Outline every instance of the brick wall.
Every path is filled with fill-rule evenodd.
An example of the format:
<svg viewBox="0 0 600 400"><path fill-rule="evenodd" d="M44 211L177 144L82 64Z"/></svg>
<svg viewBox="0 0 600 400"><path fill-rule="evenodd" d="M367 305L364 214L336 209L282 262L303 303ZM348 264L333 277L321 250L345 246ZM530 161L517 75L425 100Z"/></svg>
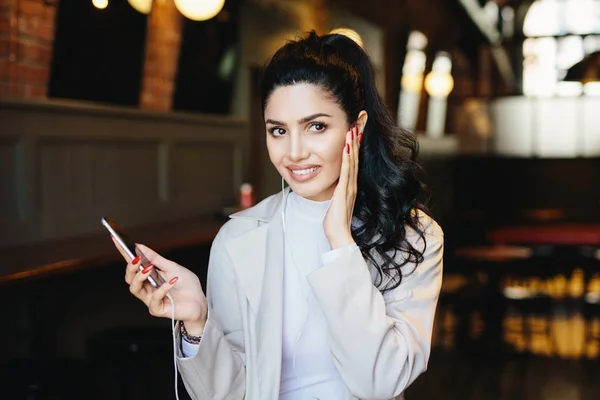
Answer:
<svg viewBox="0 0 600 400"><path fill-rule="evenodd" d="M145 47L145 54L142 87L140 97L140 107L144 109L165 111L171 110L179 57L181 38L181 15L175 6L173 0L154 1L153 7L148 19L147 37Z"/></svg>
<svg viewBox="0 0 600 400"><path fill-rule="evenodd" d="M55 28L55 18L58 0L0 0L0 96L5 97L36 98L46 97L49 77Z"/></svg>

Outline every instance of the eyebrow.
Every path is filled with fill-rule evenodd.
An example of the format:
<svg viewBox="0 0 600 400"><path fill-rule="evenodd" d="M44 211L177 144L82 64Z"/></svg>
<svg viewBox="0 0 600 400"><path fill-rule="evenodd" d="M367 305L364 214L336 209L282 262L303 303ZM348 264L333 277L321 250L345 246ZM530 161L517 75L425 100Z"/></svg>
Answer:
<svg viewBox="0 0 600 400"><path fill-rule="evenodd" d="M302 118L298 121L299 125L310 121L320 117L327 117L331 118L331 115L324 113L317 113ZM283 122L270 119L268 119L264 122L267 124L280 125L287 125Z"/></svg>

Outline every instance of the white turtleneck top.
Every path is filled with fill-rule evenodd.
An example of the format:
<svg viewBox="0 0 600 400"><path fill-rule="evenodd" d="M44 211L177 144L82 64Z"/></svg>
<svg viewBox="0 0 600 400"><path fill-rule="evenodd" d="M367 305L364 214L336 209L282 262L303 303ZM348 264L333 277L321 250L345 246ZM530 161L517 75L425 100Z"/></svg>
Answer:
<svg viewBox="0 0 600 400"><path fill-rule="evenodd" d="M355 248L354 244L332 251L323 229L323 220L331 201L317 202L306 199L290 191L285 205L285 220L286 232L283 283L282 367L281 376L280 400L321 399L334 400L344 398L347 390L334 364L328 342L327 322L306 278L309 274L329 261ZM198 352L198 346L182 341L183 354L187 357L192 357Z"/></svg>
<svg viewBox="0 0 600 400"><path fill-rule="evenodd" d="M327 323L320 307L306 279L307 275L323 265L323 261L340 254L345 248L332 251L323 229L323 220L331 201L315 202L304 198L290 191L285 210L286 228L284 276L283 281L283 348L280 400L321 399L344 399L346 388L338 372L334 365L328 342Z"/></svg>

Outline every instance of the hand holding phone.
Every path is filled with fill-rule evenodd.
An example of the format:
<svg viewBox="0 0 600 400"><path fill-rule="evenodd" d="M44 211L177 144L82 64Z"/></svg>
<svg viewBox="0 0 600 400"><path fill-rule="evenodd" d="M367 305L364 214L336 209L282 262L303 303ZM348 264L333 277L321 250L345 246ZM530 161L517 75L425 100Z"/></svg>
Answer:
<svg viewBox="0 0 600 400"><path fill-rule="evenodd" d="M118 248L129 263L126 272L125 280L129 285L131 293L146 304L151 315L158 317L172 318L172 304L167 297L168 294L176 305L174 312L175 319L184 322L187 331L191 334L201 334L207 319L208 311L207 301L198 276L188 269L174 262L163 257L144 245L138 245L126 234L124 229L114 220L109 218L102 218L102 223L111 234ZM149 276L139 272L149 265L153 265ZM130 262L137 256L141 256L141 261L139 267ZM149 288L144 283L149 280L153 288ZM162 276L158 274L156 270L161 271ZM165 280L169 280L168 284L164 284Z"/></svg>
<svg viewBox="0 0 600 400"><path fill-rule="evenodd" d="M129 261L133 260L137 255L143 256L138 269L142 270L150 264L141 253L137 251L136 244L129 236L121 225L114 219L103 217L101 221L103 226L108 230L121 249L125 252L130 259ZM155 268L147 279L153 287L157 288L162 285L164 281Z"/></svg>

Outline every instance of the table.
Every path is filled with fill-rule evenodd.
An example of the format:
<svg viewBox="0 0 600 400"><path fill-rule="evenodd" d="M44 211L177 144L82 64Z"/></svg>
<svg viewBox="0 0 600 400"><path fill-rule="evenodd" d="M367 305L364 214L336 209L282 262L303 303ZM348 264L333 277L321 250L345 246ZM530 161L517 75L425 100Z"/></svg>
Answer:
<svg viewBox="0 0 600 400"><path fill-rule="evenodd" d="M64 274L87 269L100 267L119 260L121 256L115 248L108 233L104 232L87 236L25 245L0 248L0 259L4 260L0 272L0 286L16 283L35 278L42 278L58 274ZM179 221L154 224L150 226L128 229L131 237L138 242L146 245L159 252L199 245L210 245L224 221L203 217L198 217Z"/></svg>
<svg viewBox="0 0 600 400"><path fill-rule="evenodd" d="M600 223L587 223L585 224L559 224L537 225L519 225L499 227L491 230L486 235L487 240L496 244L548 245L567 246L600 246Z"/></svg>
<svg viewBox="0 0 600 400"><path fill-rule="evenodd" d="M590 277L590 271L597 270L600 257L600 223L554 223L550 224L528 225L514 225L498 227L486 232L486 240L497 246L511 246L515 245L528 246L532 248L543 248L551 250L546 254L551 254L554 262L566 265L573 265L574 257L578 257L585 266L584 271L584 282L588 282ZM500 275L497 271L494 275L494 285L499 284ZM534 253L541 252L537 249Z"/></svg>
<svg viewBox="0 0 600 400"><path fill-rule="evenodd" d="M0 248L0 254L3 264L0 268L0 289L8 293L17 291L25 294L19 298L25 298L27 314L23 319L36 329L37 334L32 336L30 346L32 354L41 359L49 356L49 349L54 341L62 316L62 306L75 300L68 291L64 290L64 277L97 269L108 268L120 262L125 266L120 254L114 246L108 233L101 231L100 233L82 237L24 245ZM130 236L139 243L145 244L160 253L200 246L209 246L226 220L198 217L180 221L154 224L150 226L128 229ZM48 278L62 277L49 283Z"/></svg>

